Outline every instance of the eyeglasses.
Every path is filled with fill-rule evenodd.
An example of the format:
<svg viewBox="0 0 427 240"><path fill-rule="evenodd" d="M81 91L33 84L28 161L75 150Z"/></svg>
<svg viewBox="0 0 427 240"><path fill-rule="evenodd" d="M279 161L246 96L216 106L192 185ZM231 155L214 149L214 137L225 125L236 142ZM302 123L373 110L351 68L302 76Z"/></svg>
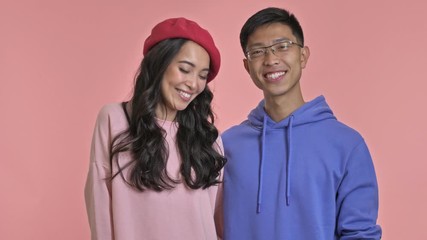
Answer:
<svg viewBox="0 0 427 240"><path fill-rule="evenodd" d="M248 60L252 61L260 59L266 56L268 52L269 48L271 51L275 56L279 57L283 57L288 50L292 45L296 45L302 48L304 46L300 44L289 40L285 40L266 47L261 47L249 50L246 52L246 56Z"/></svg>

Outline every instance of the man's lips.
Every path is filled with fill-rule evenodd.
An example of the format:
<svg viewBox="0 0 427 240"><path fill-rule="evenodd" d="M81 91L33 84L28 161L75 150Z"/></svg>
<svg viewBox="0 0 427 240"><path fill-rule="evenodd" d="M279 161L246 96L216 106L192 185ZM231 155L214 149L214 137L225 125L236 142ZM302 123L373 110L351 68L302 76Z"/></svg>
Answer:
<svg viewBox="0 0 427 240"><path fill-rule="evenodd" d="M276 81L282 78L286 73L286 71L279 71L275 72L271 72L266 74L264 74L264 77L267 79L265 80L272 81Z"/></svg>

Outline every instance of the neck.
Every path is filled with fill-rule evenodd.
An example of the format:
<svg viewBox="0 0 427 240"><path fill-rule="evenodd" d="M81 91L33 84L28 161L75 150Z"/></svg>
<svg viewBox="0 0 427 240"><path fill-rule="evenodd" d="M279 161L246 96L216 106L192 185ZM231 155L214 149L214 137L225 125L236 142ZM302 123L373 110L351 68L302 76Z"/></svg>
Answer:
<svg viewBox="0 0 427 240"><path fill-rule="evenodd" d="M300 96L292 97L285 96L277 97L266 97L265 100L265 110L270 117L270 118L276 122L278 122L284 119L290 115L293 112L300 107L305 104L305 102L301 94Z"/></svg>
<svg viewBox="0 0 427 240"><path fill-rule="evenodd" d="M175 114L167 112L167 109L165 108L161 108L157 107L155 111L155 118L159 120L174 122L176 115L176 112ZM131 116L132 110L132 101L128 101L126 104L126 109L129 115L130 116Z"/></svg>
<svg viewBox="0 0 427 240"><path fill-rule="evenodd" d="M175 121L176 116L177 112L178 111L169 111L168 108L163 105L159 104L158 104L155 111L156 118L162 120L171 121L171 122Z"/></svg>

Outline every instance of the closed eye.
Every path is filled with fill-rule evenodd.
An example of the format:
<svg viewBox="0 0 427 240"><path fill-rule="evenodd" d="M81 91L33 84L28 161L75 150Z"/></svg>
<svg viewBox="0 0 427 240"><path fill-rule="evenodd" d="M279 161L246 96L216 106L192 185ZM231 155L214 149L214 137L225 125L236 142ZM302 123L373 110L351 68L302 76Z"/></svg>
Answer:
<svg viewBox="0 0 427 240"><path fill-rule="evenodd" d="M191 72L190 71L183 68L179 68L179 70L183 73L187 74Z"/></svg>
<svg viewBox="0 0 427 240"><path fill-rule="evenodd" d="M203 75L199 75L199 77L203 80L207 80L208 76L206 75L207 76Z"/></svg>

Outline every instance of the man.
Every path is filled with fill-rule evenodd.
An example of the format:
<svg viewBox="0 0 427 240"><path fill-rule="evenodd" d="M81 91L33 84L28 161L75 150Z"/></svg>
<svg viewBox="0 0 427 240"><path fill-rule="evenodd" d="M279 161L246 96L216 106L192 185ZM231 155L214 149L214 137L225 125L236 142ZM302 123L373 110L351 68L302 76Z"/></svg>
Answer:
<svg viewBox="0 0 427 240"><path fill-rule="evenodd" d="M271 240L288 239L292 240L381 239L381 228L376 223L378 211L378 189L374 167L367 147L361 135L336 119L322 95L309 102L305 102L303 98L300 83L302 71L306 66L310 55L309 47L305 46L302 28L294 15L285 10L276 8L268 8L258 12L248 19L240 33L241 46L245 55L244 66L256 86L263 91L264 98L255 109L251 111L246 121L225 131L222 136L227 160L224 175L224 240Z"/></svg>

